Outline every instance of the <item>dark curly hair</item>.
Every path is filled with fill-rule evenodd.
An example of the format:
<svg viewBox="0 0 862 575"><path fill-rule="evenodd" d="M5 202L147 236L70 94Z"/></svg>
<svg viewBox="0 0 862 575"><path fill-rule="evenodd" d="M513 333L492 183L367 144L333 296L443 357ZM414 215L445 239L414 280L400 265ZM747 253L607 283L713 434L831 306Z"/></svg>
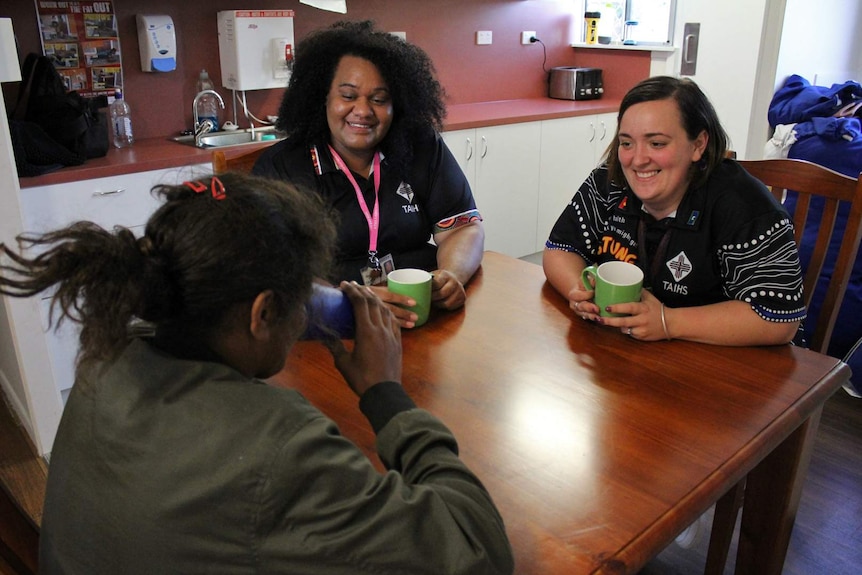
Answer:
<svg viewBox="0 0 862 575"><path fill-rule="evenodd" d="M0 256L6 255L13 263L0 265L0 293L20 297L31 297L56 284L51 307L52 317L59 307L58 324L67 318L82 325L79 367L92 361L111 360L127 346L129 325L138 319L153 323L157 329L182 329L183 333L207 334L217 330L232 304L252 301L259 293L271 289L276 295L277 312L283 321L310 297L313 278L328 275L336 230L317 194L302 193L287 183L229 172L215 179L210 175L188 185L158 186L152 190L166 201L149 219L143 236L137 239L129 229L118 227L110 232L91 222L78 222L62 229L39 235L22 234L18 238L20 254L0 242ZM25 255L24 249L35 249L38 255ZM216 182L223 184L224 196L217 198L220 188Z"/></svg>
<svg viewBox="0 0 862 575"><path fill-rule="evenodd" d="M414 138L433 130L441 131L446 112L444 103L445 93L435 76L434 64L423 50L389 33L375 30L372 21L354 22L341 21L309 35L297 44L293 71L279 109L277 127L294 140L311 144L322 144L330 141L325 104L336 69L342 57L346 55L357 56L372 62L388 85L393 103L393 120L389 131L380 145L389 165L403 178L412 159Z"/></svg>
<svg viewBox="0 0 862 575"><path fill-rule="evenodd" d="M666 76L655 76L642 81L635 86L623 97L618 114L616 135L607 149L607 162L611 180L620 185L627 184L618 158L619 138L619 126L625 112L633 105L646 102L669 99L673 99L679 108L682 124L689 139L694 140L702 131L706 131L708 138L707 146L700 161L692 164L689 174L692 184L697 187L703 185L709 178L714 170L725 159L728 148L728 137L713 106L694 81L687 78L678 78Z"/></svg>

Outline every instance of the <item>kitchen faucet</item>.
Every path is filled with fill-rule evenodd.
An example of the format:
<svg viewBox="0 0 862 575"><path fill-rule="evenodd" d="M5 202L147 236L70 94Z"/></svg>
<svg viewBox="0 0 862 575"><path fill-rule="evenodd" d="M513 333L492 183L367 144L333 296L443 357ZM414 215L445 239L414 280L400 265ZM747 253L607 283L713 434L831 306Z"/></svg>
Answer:
<svg viewBox="0 0 862 575"><path fill-rule="evenodd" d="M194 141L196 147L201 147L201 137L206 134L215 130L215 126L214 122L209 118L207 118L202 121L198 123L194 131Z"/></svg>
<svg viewBox="0 0 862 575"><path fill-rule="evenodd" d="M199 147L200 141L200 137L204 134L212 131L215 126L209 119L200 122L198 114L198 104L200 99L203 95L210 94L216 98L221 108L224 110L225 106L222 96L215 91L216 90L209 89L198 92L193 101L193 115L194 123L195 145Z"/></svg>

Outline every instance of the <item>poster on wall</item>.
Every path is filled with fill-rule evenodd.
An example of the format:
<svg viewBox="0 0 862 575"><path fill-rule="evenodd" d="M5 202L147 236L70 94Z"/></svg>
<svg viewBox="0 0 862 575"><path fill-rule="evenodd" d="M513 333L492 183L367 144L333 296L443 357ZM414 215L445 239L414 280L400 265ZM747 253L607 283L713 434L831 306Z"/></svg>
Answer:
<svg viewBox="0 0 862 575"><path fill-rule="evenodd" d="M116 89L122 88L122 70L120 45L113 2L60 1L36 0L37 16L39 21L43 54L51 59L69 91L78 91L82 96L113 95Z"/></svg>

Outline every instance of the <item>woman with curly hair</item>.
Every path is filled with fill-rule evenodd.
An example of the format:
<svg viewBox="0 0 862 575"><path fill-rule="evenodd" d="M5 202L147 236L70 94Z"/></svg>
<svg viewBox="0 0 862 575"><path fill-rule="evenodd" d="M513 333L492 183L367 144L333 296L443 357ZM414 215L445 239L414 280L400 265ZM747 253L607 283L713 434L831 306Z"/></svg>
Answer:
<svg viewBox="0 0 862 575"><path fill-rule="evenodd" d="M283 182L229 173L156 189L166 201L149 219L142 238L119 226L111 232L87 221L41 235L19 236L23 252L0 243L0 293L27 298L54 287L53 304L61 318L81 323L81 350L76 375L53 446L40 537L40 573L134 574L155 573L392 573L511 574L512 558L503 523L487 491L458 457L456 440L440 420L416 406L401 386L402 363L401 328L388 308L367 288L345 281L339 286L352 304L356 339L350 350L338 339L326 340L334 361L377 435L378 455L389 471L382 475L356 446L341 436L335 424L294 390L267 385L264 379L283 369L288 351L306 329L315 279L327 275L336 232L322 201Z"/></svg>
<svg viewBox="0 0 862 575"><path fill-rule="evenodd" d="M319 193L339 215L335 276L330 279L359 281L376 287L375 292L389 304L413 305L407 298L385 290L385 273L393 268L421 268L433 272L433 304L446 310L462 307L466 297L464 287L480 265L484 246L484 230L467 179L439 135L445 113L444 92L434 75L433 64L424 51L390 34L375 30L371 22L341 22L311 34L297 45L293 72L280 107L277 128L287 133L287 138L266 151L253 168L256 174L290 181ZM413 327L416 314L392 305L393 311L403 326Z"/></svg>

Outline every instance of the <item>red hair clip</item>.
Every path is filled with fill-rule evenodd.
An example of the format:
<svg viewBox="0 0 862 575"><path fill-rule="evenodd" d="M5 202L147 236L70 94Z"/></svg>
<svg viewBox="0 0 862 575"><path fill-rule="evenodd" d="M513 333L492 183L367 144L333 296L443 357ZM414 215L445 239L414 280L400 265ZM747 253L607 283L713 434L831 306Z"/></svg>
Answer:
<svg viewBox="0 0 862 575"><path fill-rule="evenodd" d="M224 185L218 177L213 176L211 182L211 192L213 197L217 200L221 200L225 199L226 195Z"/></svg>
<svg viewBox="0 0 862 575"><path fill-rule="evenodd" d="M222 200L226 198L225 188L219 177L213 176L211 180L209 188L214 199L218 200ZM186 181L183 185L187 186L196 193L202 193L207 191L207 185L200 181Z"/></svg>

